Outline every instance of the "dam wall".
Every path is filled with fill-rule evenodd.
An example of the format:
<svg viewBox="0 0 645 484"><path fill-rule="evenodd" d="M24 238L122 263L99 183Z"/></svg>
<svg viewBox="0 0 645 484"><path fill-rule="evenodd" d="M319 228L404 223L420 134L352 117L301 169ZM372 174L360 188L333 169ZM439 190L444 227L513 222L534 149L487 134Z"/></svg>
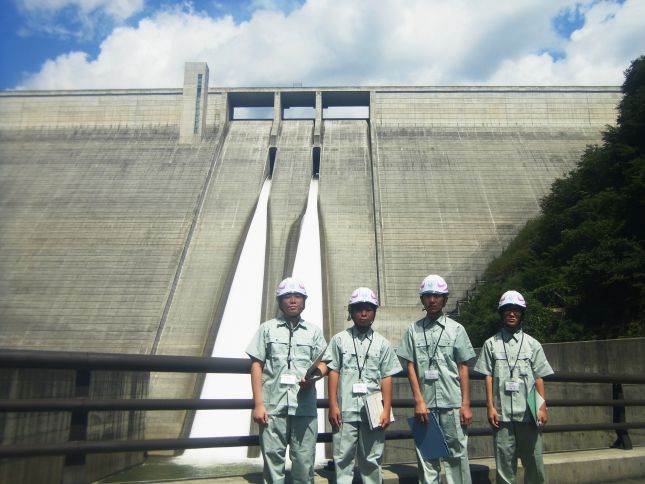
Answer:
<svg viewBox="0 0 645 484"><path fill-rule="evenodd" d="M201 200L191 215L193 230L182 246L183 256L177 265L173 292L165 303L166 315L159 314L160 319L153 354L210 356L244 239L252 218L262 184L267 173L267 148L271 123L262 121L242 121L233 124L227 129L225 139L221 140L221 150L209 145L213 159L212 175L202 180L203 186ZM204 375L152 373L150 393L154 398L172 398L199 397ZM149 412L147 432L150 436L188 435L192 421L192 413L186 421L186 412Z"/></svg>
<svg viewBox="0 0 645 484"><path fill-rule="evenodd" d="M281 123L275 147L275 156L271 190L269 197L268 208L267 260L265 266L265 284L263 312L266 319L274 317L277 310L275 295L275 285L285 277L292 274L302 221L306 207L312 173L312 154L313 120L295 120Z"/></svg>
<svg viewBox="0 0 645 484"><path fill-rule="evenodd" d="M29 129L110 128L134 128L163 126L177 128L181 125L182 109L182 89L148 89L142 90L37 91L24 91L0 92L0 130ZM225 92L214 90L208 93L208 107L205 119L207 129L204 134L212 134L213 130L225 123L227 96Z"/></svg>
<svg viewBox="0 0 645 484"><path fill-rule="evenodd" d="M327 326L325 335L328 341L333 335L347 327L347 301L355 287L366 286L378 292L377 252L371 159L369 147L369 126L365 120L332 120L326 122L321 157L319 194L321 243L325 300L324 309Z"/></svg>

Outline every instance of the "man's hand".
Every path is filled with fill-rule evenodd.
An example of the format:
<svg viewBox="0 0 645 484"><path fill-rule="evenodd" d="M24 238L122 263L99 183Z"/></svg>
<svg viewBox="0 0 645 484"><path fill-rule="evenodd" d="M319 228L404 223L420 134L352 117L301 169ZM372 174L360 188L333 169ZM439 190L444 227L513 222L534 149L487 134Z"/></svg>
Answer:
<svg viewBox="0 0 645 484"><path fill-rule="evenodd" d="M329 414L328 418L330 423L335 430L339 429L342 424L342 416L339 407L336 405L330 405L329 410Z"/></svg>
<svg viewBox="0 0 645 484"><path fill-rule="evenodd" d="M418 422L425 425L428 421L428 409L426 404L424 400L420 400L415 403L415 416Z"/></svg>
<svg viewBox="0 0 645 484"><path fill-rule="evenodd" d="M469 404L462 404L461 408L460 409L460 422L462 426L467 426L471 424L472 422L472 412Z"/></svg>
<svg viewBox="0 0 645 484"><path fill-rule="evenodd" d="M252 413L253 419L257 424L267 426L269 421L268 415L265 407L262 403L261 405L256 405Z"/></svg>
<svg viewBox="0 0 645 484"><path fill-rule="evenodd" d="M313 384L317 381L323 378L323 373L319 367L313 367L308 370L304 377L300 380L299 384L301 389L307 388Z"/></svg>
<svg viewBox="0 0 645 484"><path fill-rule="evenodd" d="M543 405L538 409L537 416L538 425L542 426L547 424L548 420L548 410L546 406L547 405Z"/></svg>
<svg viewBox="0 0 645 484"><path fill-rule="evenodd" d="M383 410L379 418L379 425L383 430L387 428L390 424L390 412L385 412L387 411Z"/></svg>
<svg viewBox="0 0 645 484"><path fill-rule="evenodd" d="M488 420L491 426L497 429L499 428L499 416L495 407L493 406L488 406L487 409L487 414Z"/></svg>

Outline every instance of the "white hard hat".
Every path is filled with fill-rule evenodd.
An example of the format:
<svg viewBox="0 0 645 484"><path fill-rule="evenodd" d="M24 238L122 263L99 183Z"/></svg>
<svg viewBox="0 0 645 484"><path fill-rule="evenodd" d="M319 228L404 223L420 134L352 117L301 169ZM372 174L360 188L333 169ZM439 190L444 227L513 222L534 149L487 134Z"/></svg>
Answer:
<svg viewBox="0 0 645 484"><path fill-rule="evenodd" d="M307 293L304 284L298 280L292 277L288 277L279 283L276 290L276 298L279 298L284 295L293 293L303 295L306 299Z"/></svg>
<svg viewBox="0 0 645 484"><path fill-rule="evenodd" d="M419 289L419 295L427 294L431 294L448 295L449 293L448 286L445 280L440 276L431 274L426 277L422 282Z"/></svg>
<svg viewBox="0 0 645 484"><path fill-rule="evenodd" d="M350 297L348 302L348 306L351 306L355 304L368 303L377 307L379 306L378 298L374 292L370 289L366 287L360 287L353 291Z"/></svg>
<svg viewBox="0 0 645 484"><path fill-rule="evenodd" d="M498 309L500 309L505 306L510 305L518 306L526 309L526 303L524 297L518 292L514 290L509 290L504 293L499 300Z"/></svg>

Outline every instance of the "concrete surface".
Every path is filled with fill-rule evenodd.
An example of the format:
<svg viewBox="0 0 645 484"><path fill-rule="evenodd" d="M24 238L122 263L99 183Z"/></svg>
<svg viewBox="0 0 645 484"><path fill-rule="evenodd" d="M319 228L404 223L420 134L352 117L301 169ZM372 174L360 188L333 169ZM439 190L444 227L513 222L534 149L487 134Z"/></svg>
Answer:
<svg viewBox="0 0 645 484"><path fill-rule="evenodd" d="M645 483L645 447L638 447L630 450L607 449L545 454L544 459L549 484L606 484L614 482L629 483ZM235 476L207 477L208 470L201 470L203 477L197 478L187 477L164 479L161 475L149 481L141 474L134 480L129 480L138 473L130 471L98 482L102 484L113 483L127 484L142 483L187 484L229 484L262 482L261 473L257 470ZM384 465L384 483L418 482L416 472L416 462L412 463ZM477 458L470 461L473 484L492 484L496 482L494 458ZM316 471L315 483L333 482L333 472L328 469L318 467ZM523 470L520 463L518 469L518 484L523 483ZM212 474L217 474L217 470L213 469Z"/></svg>

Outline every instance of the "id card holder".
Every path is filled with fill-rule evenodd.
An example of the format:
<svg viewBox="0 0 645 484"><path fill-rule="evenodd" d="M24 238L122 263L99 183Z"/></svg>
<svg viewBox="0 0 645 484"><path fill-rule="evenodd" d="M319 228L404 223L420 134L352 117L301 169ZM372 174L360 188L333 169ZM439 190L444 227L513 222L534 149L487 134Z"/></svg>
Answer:
<svg viewBox="0 0 645 484"><path fill-rule="evenodd" d="M292 374L282 374L280 378L280 384L283 385L293 385L297 384L296 376Z"/></svg>
<svg viewBox="0 0 645 484"><path fill-rule="evenodd" d="M505 384L505 389L506 391L511 393L518 392L520 388L520 384L518 381L510 380L512 381L507 381Z"/></svg>
<svg viewBox="0 0 645 484"><path fill-rule="evenodd" d="M353 394L358 395L364 395L368 392L366 383L358 382L359 383L354 383L352 388Z"/></svg>
<svg viewBox="0 0 645 484"><path fill-rule="evenodd" d="M439 379L439 373L438 369L426 369L424 373L424 379L427 381L435 381Z"/></svg>

